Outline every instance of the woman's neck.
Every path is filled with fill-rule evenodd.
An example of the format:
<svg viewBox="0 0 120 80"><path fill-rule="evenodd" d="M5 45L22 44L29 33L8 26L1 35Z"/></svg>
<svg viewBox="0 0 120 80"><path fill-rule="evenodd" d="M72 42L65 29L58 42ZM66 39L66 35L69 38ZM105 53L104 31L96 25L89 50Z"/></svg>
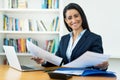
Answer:
<svg viewBox="0 0 120 80"><path fill-rule="evenodd" d="M72 33L73 37L76 37L77 39L78 35L84 30L81 28L77 30L73 30L73 35Z"/></svg>
<svg viewBox="0 0 120 80"><path fill-rule="evenodd" d="M73 45L75 41L79 35L83 30L81 27L80 29L76 30L74 30L72 36L73 34L73 43L72 43Z"/></svg>

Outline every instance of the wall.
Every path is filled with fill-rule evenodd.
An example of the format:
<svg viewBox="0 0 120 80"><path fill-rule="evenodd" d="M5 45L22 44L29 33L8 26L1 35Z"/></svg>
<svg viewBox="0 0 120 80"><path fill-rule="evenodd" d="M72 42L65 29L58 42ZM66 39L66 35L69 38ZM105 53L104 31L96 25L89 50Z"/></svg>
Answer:
<svg viewBox="0 0 120 80"><path fill-rule="evenodd" d="M120 80L120 63L119 65L120 61L120 58L110 58L109 60L109 64L108 71L112 71L116 73L115 74L117 75L117 80Z"/></svg>

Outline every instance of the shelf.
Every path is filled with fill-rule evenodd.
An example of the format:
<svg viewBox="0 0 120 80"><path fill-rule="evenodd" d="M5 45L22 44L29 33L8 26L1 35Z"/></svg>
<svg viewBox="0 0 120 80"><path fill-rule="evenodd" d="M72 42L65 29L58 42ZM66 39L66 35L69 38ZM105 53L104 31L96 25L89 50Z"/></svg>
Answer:
<svg viewBox="0 0 120 80"><path fill-rule="evenodd" d="M59 34L61 32L51 31L0 31L0 34Z"/></svg>
<svg viewBox="0 0 120 80"><path fill-rule="evenodd" d="M11 5L7 4L9 0L5 0L5 1L0 0L0 26L1 24L0 31L0 58L3 57L5 57L5 54L2 49L4 43L4 39L7 38L8 40L12 39L16 40L21 39L25 39L30 38L34 40L38 41L38 46L41 46L39 47L44 48L46 44L45 44L47 40L55 40L55 44L57 48L60 37L61 33L61 28L60 30L59 28L55 31L54 27L55 29L58 23L57 22L58 17L60 17L61 11L60 13L61 9L54 6L53 4L53 8L47 9L42 9L41 5L41 1L43 0L35 0L37 1L32 0L28 1L27 8L23 7L25 8L19 7L20 8L15 7L13 8L9 8L15 6L13 2ZM23 59L22 61L26 63L28 63L28 62L24 60L27 59L23 57L31 57L32 55L28 53L17 53L17 56L19 56ZM42 25L37 23L37 24L33 21L40 21L40 19L44 23L47 30L42 29ZM20 25L20 30L22 31L17 31L16 29L16 25ZM21 25L17 22L19 22L19 20L23 20L24 21ZM3 26L4 26L7 25L7 30L6 28L4 32ZM21 26L23 26L25 28L29 28L31 29L21 29ZM3 60L1 58L0 60L0 64L1 64ZM36 26L37 26L37 28L40 27L40 29L36 29ZM5 15L8 17L3 18L4 16ZM14 30L12 32L12 30L14 26ZM25 21L27 20L32 20L30 21ZM4 24L5 22L6 20L6 24ZM12 20L9 19L13 18L12 19ZM35 25L35 30L34 28ZM32 29L30 28L32 27ZM12 29L9 29L10 28Z"/></svg>
<svg viewBox="0 0 120 80"><path fill-rule="evenodd" d="M17 56L33 56L31 54L27 53L17 53ZM0 56L5 56L5 53L0 53Z"/></svg>
<svg viewBox="0 0 120 80"><path fill-rule="evenodd" d="M47 13L47 14L50 13L59 13L59 9L29 9L25 8L27 9L0 9L0 12L10 13L14 12L12 13L18 13L16 12L21 13L25 13L30 12L37 13L35 12Z"/></svg>

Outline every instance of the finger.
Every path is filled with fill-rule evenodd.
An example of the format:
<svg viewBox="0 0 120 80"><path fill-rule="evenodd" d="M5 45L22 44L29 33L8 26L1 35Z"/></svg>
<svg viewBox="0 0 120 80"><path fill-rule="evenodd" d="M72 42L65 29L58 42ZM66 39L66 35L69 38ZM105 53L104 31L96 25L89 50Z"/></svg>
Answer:
<svg viewBox="0 0 120 80"><path fill-rule="evenodd" d="M33 59L33 60L37 58L35 57L30 58Z"/></svg>
<svg viewBox="0 0 120 80"><path fill-rule="evenodd" d="M93 67L98 68L102 70L103 70L108 68L109 64L108 62L104 62L101 64L99 64Z"/></svg>

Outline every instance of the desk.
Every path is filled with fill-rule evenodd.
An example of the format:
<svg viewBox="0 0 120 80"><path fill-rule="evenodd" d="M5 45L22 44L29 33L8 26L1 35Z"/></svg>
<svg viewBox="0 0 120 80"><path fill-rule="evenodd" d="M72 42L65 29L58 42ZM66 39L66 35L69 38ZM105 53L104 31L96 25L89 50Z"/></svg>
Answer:
<svg viewBox="0 0 120 80"><path fill-rule="evenodd" d="M45 72L43 71L39 71L25 72L21 72L9 67L8 65L0 65L0 80L53 80L55 79L50 79L49 75ZM114 77L85 77L77 76L74 76L68 80L116 80L116 78Z"/></svg>

